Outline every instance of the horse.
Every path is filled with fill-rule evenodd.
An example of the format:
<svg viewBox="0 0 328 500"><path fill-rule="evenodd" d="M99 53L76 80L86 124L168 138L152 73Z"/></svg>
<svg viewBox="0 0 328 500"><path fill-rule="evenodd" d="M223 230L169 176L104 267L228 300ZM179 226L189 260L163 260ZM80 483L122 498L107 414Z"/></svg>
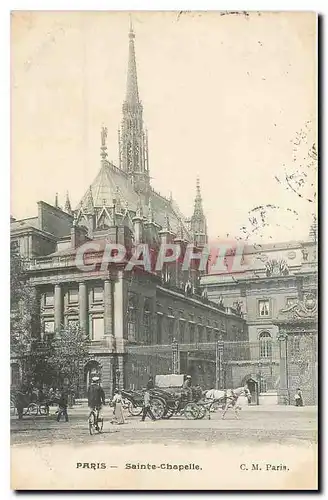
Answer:
<svg viewBox="0 0 328 500"><path fill-rule="evenodd" d="M226 413L229 408L233 408L235 412L235 418L239 419L238 412L241 408L237 403L238 399L241 395L248 397L250 392L247 386L244 386L234 389L219 390L213 389L204 392L205 399L211 399L215 402L222 403L224 402L224 406L223 410L222 419L224 419Z"/></svg>

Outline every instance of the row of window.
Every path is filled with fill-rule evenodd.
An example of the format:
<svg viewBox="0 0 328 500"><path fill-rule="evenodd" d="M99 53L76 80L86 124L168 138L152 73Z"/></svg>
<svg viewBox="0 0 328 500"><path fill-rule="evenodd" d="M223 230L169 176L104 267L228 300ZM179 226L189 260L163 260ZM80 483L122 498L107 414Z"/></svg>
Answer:
<svg viewBox="0 0 328 500"><path fill-rule="evenodd" d="M93 302L103 302L104 294L103 288L99 286L100 287L94 287L92 288L92 292ZM77 304L79 300L79 290L77 289L69 289L68 292L68 303L71 304ZM45 306L53 307L54 305L54 292L52 291L48 291L44 293L44 302Z"/></svg>
<svg viewBox="0 0 328 500"><path fill-rule="evenodd" d="M145 315L142 327L142 338L137 338L138 335L136 322L129 320L128 323L128 339L132 342L141 341L147 344L161 344L164 342L171 343L175 337L179 343L212 342L216 340L218 334L216 330L209 326L201 326L194 323L190 323L186 321L180 320L176 322L175 318L170 317L166 317L166 335L164 335L163 321L164 317L163 315L157 315L157 322L155 332L155 336L150 326L150 315Z"/></svg>
<svg viewBox="0 0 328 500"><path fill-rule="evenodd" d="M104 318L100 316L90 316L89 321L89 338L92 340L99 340L103 339L104 335ZM55 330L55 325L54 320L44 320L44 333L47 335L54 334ZM75 328L79 326L79 319L67 319L67 327Z"/></svg>

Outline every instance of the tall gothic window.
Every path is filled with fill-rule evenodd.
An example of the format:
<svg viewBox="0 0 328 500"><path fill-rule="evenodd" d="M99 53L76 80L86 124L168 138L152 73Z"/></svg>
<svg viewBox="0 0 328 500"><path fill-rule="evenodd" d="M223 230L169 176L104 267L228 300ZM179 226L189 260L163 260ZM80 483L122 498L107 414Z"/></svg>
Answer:
<svg viewBox="0 0 328 500"><path fill-rule="evenodd" d="M151 344L150 327L151 311L150 304L148 299L146 299L144 305L143 323L144 331L144 339L143 339L146 344Z"/></svg>
<svg viewBox="0 0 328 500"><path fill-rule="evenodd" d="M163 317L161 314L157 314L157 321L156 338L156 342L157 344L161 344L162 342L162 327Z"/></svg>
<svg viewBox="0 0 328 500"><path fill-rule="evenodd" d="M190 343L194 343L195 341L195 324L191 323L189 323L190 339Z"/></svg>
<svg viewBox="0 0 328 500"><path fill-rule="evenodd" d="M173 318L168 317L167 319L168 331L168 343L171 344L173 340L174 329L174 325L175 319Z"/></svg>
<svg viewBox="0 0 328 500"><path fill-rule="evenodd" d="M262 332L259 337L260 345L260 357L263 358L270 358L272 355L272 340L271 336L269 332Z"/></svg>
<svg viewBox="0 0 328 500"><path fill-rule="evenodd" d="M136 342L136 300L134 296L130 296L128 304L128 340L132 342Z"/></svg>
<svg viewBox="0 0 328 500"><path fill-rule="evenodd" d="M182 345L185 341L185 326L186 322L181 320L179 320L179 341Z"/></svg>

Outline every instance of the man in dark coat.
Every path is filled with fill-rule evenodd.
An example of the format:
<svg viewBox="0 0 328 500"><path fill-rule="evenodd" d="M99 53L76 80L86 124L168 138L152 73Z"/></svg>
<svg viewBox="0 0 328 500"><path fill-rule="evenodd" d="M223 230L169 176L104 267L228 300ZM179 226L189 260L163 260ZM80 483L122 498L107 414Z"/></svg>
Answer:
<svg viewBox="0 0 328 500"><path fill-rule="evenodd" d="M64 388L61 392L60 398L58 403L59 405L59 409L57 417L57 422L59 422L62 414L65 418L65 420L67 423L69 419L68 418L67 408L68 404L68 391L65 389Z"/></svg>
<svg viewBox="0 0 328 500"><path fill-rule="evenodd" d="M152 376L150 376L148 381L147 384L146 388L149 390L154 389L154 380Z"/></svg>
<svg viewBox="0 0 328 500"><path fill-rule="evenodd" d="M90 385L88 391L88 405L91 410L96 410L97 414L97 419L99 418L99 414L103 404L104 406L105 404L105 394L103 389L100 384L100 378L96 376L94 376Z"/></svg>
<svg viewBox="0 0 328 500"><path fill-rule="evenodd" d="M156 420L151 410L151 407L150 402L151 404L150 394L148 389L146 389L144 393L143 404L143 411L141 421L145 421L146 416L148 416L154 421Z"/></svg>

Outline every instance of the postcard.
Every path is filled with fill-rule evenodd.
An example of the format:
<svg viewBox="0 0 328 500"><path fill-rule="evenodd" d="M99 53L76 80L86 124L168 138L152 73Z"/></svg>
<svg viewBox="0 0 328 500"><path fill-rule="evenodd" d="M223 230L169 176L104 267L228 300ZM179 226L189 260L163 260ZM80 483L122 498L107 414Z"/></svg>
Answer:
<svg viewBox="0 0 328 500"><path fill-rule="evenodd" d="M11 488L19 490L318 490L318 348L317 95L317 16L315 12L171 11L75 11L12 11L11 16L11 267L10 356Z"/></svg>

